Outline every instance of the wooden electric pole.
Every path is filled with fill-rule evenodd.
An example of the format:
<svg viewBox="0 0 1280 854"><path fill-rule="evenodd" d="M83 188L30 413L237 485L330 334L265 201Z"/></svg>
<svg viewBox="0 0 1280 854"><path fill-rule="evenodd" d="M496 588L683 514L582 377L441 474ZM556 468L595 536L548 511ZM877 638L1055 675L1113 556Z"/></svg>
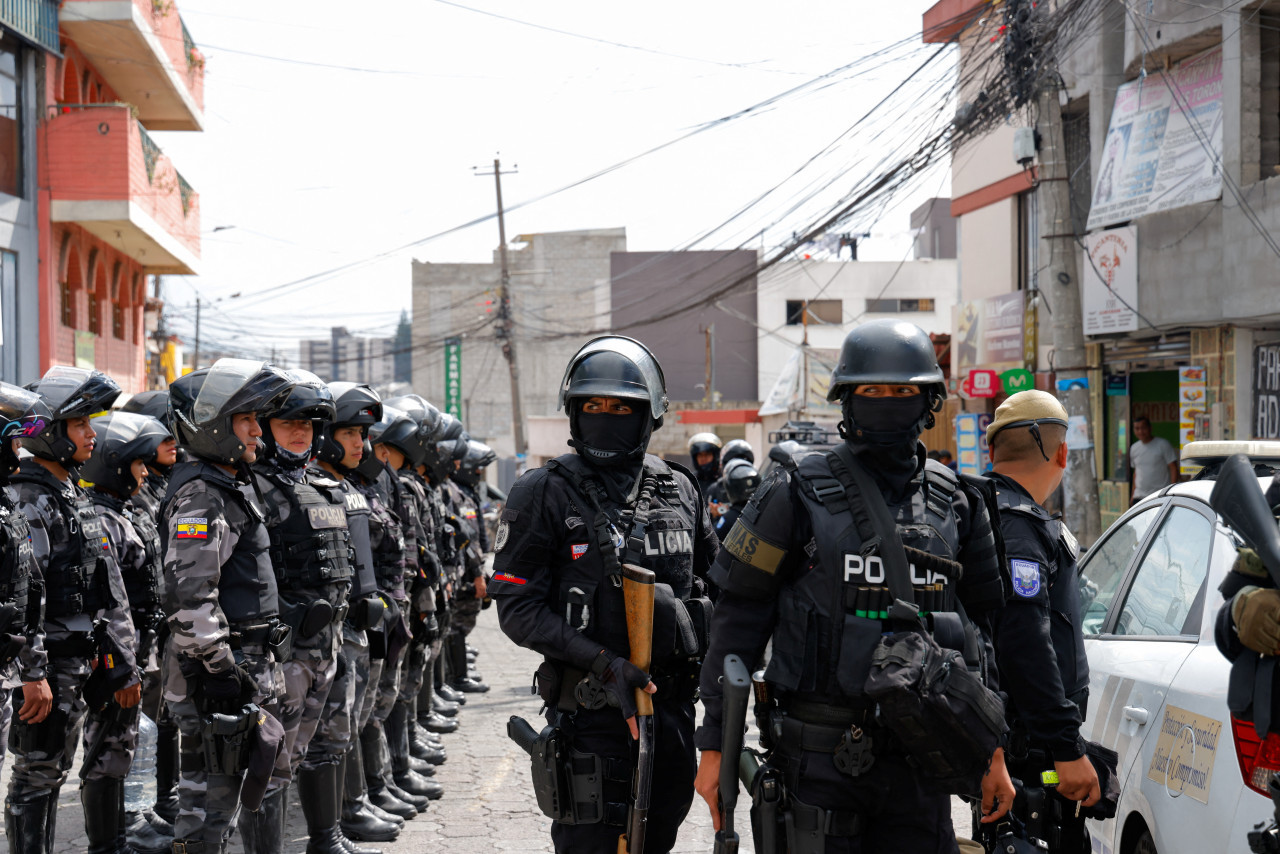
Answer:
<svg viewBox="0 0 1280 854"><path fill-rule="evenodd" d="M491 174L495 179L500 244L499 250L501 283L500 287L499 316L496 336L502 343L503 354L509 366L514 450L518 458L524 458L527 453L519 381L519 370L512 332L513 324L510 291L510 279L505 231L504 211L500 179L502 174L515 174L514 170L505 173L501 171L499 158L494 158L492 173L475 171L476 175L486 177Z"/></svg>

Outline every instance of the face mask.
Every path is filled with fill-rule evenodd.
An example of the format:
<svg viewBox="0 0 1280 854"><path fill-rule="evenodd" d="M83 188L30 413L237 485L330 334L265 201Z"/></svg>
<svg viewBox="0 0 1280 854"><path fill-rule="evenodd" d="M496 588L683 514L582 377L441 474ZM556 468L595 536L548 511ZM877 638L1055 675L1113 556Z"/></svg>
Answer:
<svg viewBox="0 0 1280 854"><path fill-rule="evenodd" d="M577 418L577 431L581 442L585 445L601 451L627 453L641 445L645 438L644 433L649 417L647 410L624 415L580 413Z"/></svg>
<svg viewBox="0 0 1280 854"><path fill-rule="evenodd" d="M304 452L300 454L291 451L277 444L275 452L278 456L282 468L296 468L306 466L310 459L310 451Z"/></svg>
<svg viewBox="0 0 1280 854"><path fill-rule="evenodd" d="M876 445L895 445L901 443L914 443L923 428L922 418L925 414L926 395L919 395L908 398L872 398L851 394L847 399L844 409L850 439Z"/></svg>

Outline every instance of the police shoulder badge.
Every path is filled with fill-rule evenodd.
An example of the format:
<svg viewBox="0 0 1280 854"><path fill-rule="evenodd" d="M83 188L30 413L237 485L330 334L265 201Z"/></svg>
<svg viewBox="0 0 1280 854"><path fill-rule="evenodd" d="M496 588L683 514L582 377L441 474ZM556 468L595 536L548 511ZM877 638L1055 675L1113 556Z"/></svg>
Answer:
<svg viewBox="0 0 1280 854"><path fill-rule="evenodd" d="M494 549L495 552L501 551L508 541L509 531L509 523L504 520L499 523L496 534Z"/></svg>
<svg viewBox="0 0 1280 854"><path fill-rule="evenodd" d="M1037 562L1013 559L1011 563L1011 572L1013 588L1016 594L1025 598L1033 598L1039 593L1041 586L1040 566Z"/></svg>

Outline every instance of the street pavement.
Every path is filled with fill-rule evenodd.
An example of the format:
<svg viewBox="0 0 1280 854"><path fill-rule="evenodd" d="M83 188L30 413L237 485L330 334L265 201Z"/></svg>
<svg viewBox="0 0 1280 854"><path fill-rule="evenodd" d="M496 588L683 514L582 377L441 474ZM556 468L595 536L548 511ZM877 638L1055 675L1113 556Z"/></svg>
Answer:
<svg viewBox="0 0 1280 854"><path fill-rule="evenodd" d="M470 642L480 650L477 666L493 690L485 694L469 694L458 731L444 736L449 758L436 775L446 788L445 796L432 804L427 813L407 823L397 842L381 846L388 852L403 850L461 853L506 851L552 852L549 820L539 813L529 780L528 757L506 737L506 722L511 715L521 715L541 729L538 698L530 694L531 677L541 658L535 653L515 646L500 632L495 608L483 612ZM78 762L60 795L55 851L60 854L87 850L77 787ZM715 838L708 809L696 796L673 852L709 852ZM306 848L305 825L293 789L283 854L301 854ZM741 796L738 826L744 852L753 851L749 822L749 799ZM952 813L958 828L968 830L968 811L957 799ZM7 792L9 765L7 761L0 782ZM234 834L230 851L242 851Z"/></svg>

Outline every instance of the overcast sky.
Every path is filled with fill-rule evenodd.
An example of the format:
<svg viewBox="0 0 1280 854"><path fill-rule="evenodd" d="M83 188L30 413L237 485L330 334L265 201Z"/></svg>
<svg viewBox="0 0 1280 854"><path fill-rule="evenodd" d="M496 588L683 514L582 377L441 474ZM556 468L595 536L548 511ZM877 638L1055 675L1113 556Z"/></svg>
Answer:
<svg viewBox="0 0 1280 854"><path fill-rule="evenodd" d="M399 251L391 251L493 213L494 180L472 174L500 153L504 169L519 167L502 181L508 207L545 194L803 84L811 84L747 116L724 122L576 188L508 213L507 234L624 226L630 250L659 251L686 247L792 173L889 92L927 53L918 36L927 2L709 0L638 3L390 0L376 4L311 0L179 0L179 11L207 59L204 133L157 132L157 140L202 198L202 276L164 278L172 328L189 332L195 294L202 295L204 344L295 358L298 337L323 337L332 324L369 334L389 334L410 300L410 260L487 262L498 241L493 220ZM785 187L696 245L704 249L751 245L774 249L870 172L857 158L885 138L858 131L804 176L808 184ZM901 261L909 245L907 214L927 196L949 194L945 169L938 169L902 202L849 224L875 236L859 251L862 258ZM814 86L812 80L899 41L907 46ZM952 59L929 68L929 79L945 84ZM306 284L255 297L257 291L313 276ZM817 196L789 215L788 210L807 186Z"/></svg>

